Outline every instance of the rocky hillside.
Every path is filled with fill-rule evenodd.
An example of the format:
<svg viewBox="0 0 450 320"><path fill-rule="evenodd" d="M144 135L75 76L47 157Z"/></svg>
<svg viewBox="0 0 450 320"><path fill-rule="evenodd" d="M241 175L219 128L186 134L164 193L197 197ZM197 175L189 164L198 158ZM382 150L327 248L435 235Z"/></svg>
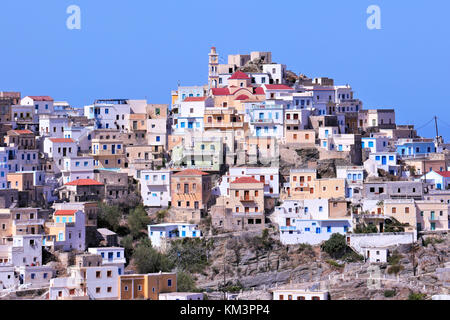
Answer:
<svg viewBox="0 0 450 320"><path fill-rule="evenodd" d="M423 243L419 242L413 253L411 246L401 246L395 249L389 264L371 265L363 261L348 263L333 260L318 247L311 247L306 245L284 246L277 240L276 233L272 231L266 240L251 233L242 236L224 235L215 238L214 248L210 254L210 265L202 275L196 275L196 284L200 288L210 292L210 299L222 298L221 291L223 287L225 271L226 291L238 293L238 299L270 299L269 289L279 286L291 286L299 288L309 288L314 287L329 290L332 299L391 299L406 300L411 293L424 293L428 299L433 295L447 293L449 284L444 284L445 276L449 276L449 256L450 239L447 235L437 240L428 240ZM413 255L416 266L416 277L413 271Z"/></svg>

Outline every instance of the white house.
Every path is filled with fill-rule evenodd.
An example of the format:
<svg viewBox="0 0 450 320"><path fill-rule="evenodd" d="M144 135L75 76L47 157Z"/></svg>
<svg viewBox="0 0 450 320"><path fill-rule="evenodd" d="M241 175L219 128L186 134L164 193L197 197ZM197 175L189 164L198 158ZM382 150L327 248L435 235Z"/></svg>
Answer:
<svg viewBox="0 0 450 320"><path fill-rule="evenodd" d="M86 127L76 126L78 127L72 126L70 127L65 127L64 130L64 134L63 138L71 138L76 141L77 141L79 150L83 152L89 152L91 148L91 133L93 130L93 126Z"/></svg>
<svg viewBox="0 0 450 320"><path fill-rule="evenodd" d="M70 251L74 250L83 251L86 249L86 228L85 213L80 210L55 210L53 217L53 222L48 222L44 225L49 230L47 235L44 237L43 244L46 247L54 248L56 250L61 249L65 251Z"/></svg>
<svg viewBox="0 0 450 320"><path fill-rule="evenodd" d="M124 130L128 126L129 120L129 115L131 112L131 107L127 100L117 99L112 99L110 100L99 100L95 101L93 105L89 105L84 107L84 115L89 119L95 119L95 129L113 129Z"/></svg>
<svg viewBox="0 0 450 320"><path fill-rule="evenodd" d="M186 301L191 300L203 300L203 293L199 293L181 292L171 292L169 293L160 293L159 296L159 300L182 300Z"/></svg>
<svg viewBox="0 0 450 320"><path fill-rule="evenodd" d="M64 128L68 126L69 119L65 116L57 116L49 114L44 114L39 116L39 132L40 136L46 136L54 138L64 138L65 136Z"/></svg>
<svg viewBox="0 0 450 320"><path fill-rule="evenodd" d="M171 200L171 192L170 188L171 174L171 170L141 170L140 176L141 196L143 200L144 206L157 207L168 207Z"/></svg>
<svg viewBox="0 0 450 320"><path fill-rule="evenodd" d="M389 138L388 138L384 136L379 136L375 137L373 136L371 137L365 137L361 138L361 145L362 149L370 149L370 153L384 152L388 151L389 147Z"/></svg>
<svg viewBox="0 0 450 320"><path fill-rule="evenodd" d="M63 159L64 157L72 158L77 156L77 145L74 139L68 138L50 138L46 137L44 140L43 149L44 154L50 159L54 160L54 169L55 173L60 171L64 168Z"/></svg>
<svg viewBox="0 0 450 320"><path fill-rule="evenodd" d="M84 157L65 157L63 160L64 166L61 171L63 176L64 184L75 180L84 179L94 179L94 158L86 156Z"/></svg>
<svg viewBox="0 0 450 320"><path fill-rule="evenodd" d="M319 134L318 138L322 140L331 138L335 135L339 134L339 127L335 126L332 126L328 127L319 127Z"/></svg>
<svg viewBox="0 0 450 320"><path fill-rule="evenodd" d="M346 179L347 184L346 189L347 187L346 193L347 197L352 198L355 193L360 193L362 189L364 180L364 166L338 166L336 168L337 178Z"/></svg>
<svg viewBox="0 0 450 320"><path fill-rule="evenodd" d="M301 289L282 289L278 289L272 290L273 294L273 300L329 300L329 292L325 291L313 291Z"/></svg>
<svg viewBox="0 0 450 320"><path fill-rule="evenodd" d="M249 123L249 127L252 134L257 137L274 137L280 140L284 135L284 109L283 105L273 103L265 102L263 103L249 103L245 104L246 112L245 120Z"/></svg>
<svg viewBox="0 0 450 320"><path fill-rule="evenodd" d="M5 148L0 148L0 189L6 189L7 187L7 182L8 164L8 153Z"/></svg>
<svg viewBox="0 0 450 320"><path fill-rule="evenodd" d="M371 263L387 263L389 252L388 248L384 247L365 247L364 249L363 247L364 255L365 259L366 259Z"/></svg>
<svg viewBox="0 0 450 320"><path fill-rule="evenodd" d="M21 99L21 105L28 106L33 106L36 114L40 115L41 114L53 114L54 110L54 99L48 96L27 96Z"/></svg>
<svg viewBox="0 0 450 320"><path fill-rule="evenodd" d="M285 83L286 65L282 64L277 64L274 63L270 64L263 64L263 73L269 74L273 84L283 84Z"/></svg>
<svg viewBox="0 0 450 320"><path fill-rule="evenodd" d="M18 279L15 275L15 269L13 265L9 264L1 264L0 262L0 292L4 289L12 288L13 287L18 284Z"/></svg>
<svg viewBox="0 0 450 320"><path fill-rule="evenodd" d="M229 193L230 183L238 178L243 177L252 177L259 181L264 182L264 196L272 198L278 198L280 193L279 186L279 167L234 167L229 169L229 174L224 175L220 178L218 183L218 187L213 190L213 193L217 195L227 196L231 195Z"/></svg>
<svg viewBox="0 0 450 320"><path fill-rule="evenodd" d="M16 267L23 266L42 266L42 235L17 235L13 237L13 242L12 246L9 246L8 254L9 256L9 261L12 265Z"/></svg>
<svg viewBox="0 0 450 320"><path fill-rule="evenodd" d="M367 166L365 162L364 166L368 172L373 175L378 175L377 170L381 169L389 173L397 176L401 169L399 165L397 165L398 154L394 152L378 152L376 153L371 153L366 161L371 160L367 164ZM376 172L372 172L374 168Z"/></svg>
<svg viewBox="0 0 450 320"><path fill-rule="evenodd" d="M167 241L172 239L179 238L201 238L202 234L197 225L193 224L181 223L162 223L164 224L148 225L148 234L153 246L162 249L160 250L165 250L167 246Z"/></svg>
<svg viewBox="0 0 450 320"><path fill-rule="evenodd" d="M65 298L88 297L94 300L115 300L118 296L118 266L107 266L81 267L75 266L77 267L70 267L69 270L70 276L68 277L51 279L49 291L49 300L56 300Z"/></svg>
<svg viewBox="0 0 450 320"><path fill-rule="evenodd" d="M189 131L203 131L204 125L204 114L205 108L209 108L214 106L214 102L212 98L208 97L189 97L180 102L178 112L175 117L173 121L172 130L173 133L183 133Z"/></svg>
<svg viewBox="0 0 450 320"><path fill-rule="evenodd" d="M118 275L124 274L124 268L126 261L124 250L124 248L118 247L100 247L96 248L88 248L88 252L94 254L100 255L102 258L102 265L106 266L110 266L110 265L118 267Z"/></svg>
<svg viewBox="0 0 450 320"><path fill-rule="evenodd" d="M349 231L351 230L351 220L344 219L340 220L331 219L323 220L312 220L292 219L290 222L280 226L280 240L284 245L305 243L313 245L316 245L328 240L332 234L337 233L345 235Z"/></svg>
<svg viewBox="0 0 450 320"><path fill-rule="evenodd" d="M435 171L432 171L428 172L419 179L424 182L431 183L434 187L434 189L439 190L446 190L450 188L450 171L437 172Z"/></svg>
<svg viewBox="0 0 450 320"><path fill-rule="evenodd" d="M18 271L19 277L19 285L25 285L29 288L44 288L48 286L56 271L51 267L47 266L21 266L15 269L17 273Z"/></svg>

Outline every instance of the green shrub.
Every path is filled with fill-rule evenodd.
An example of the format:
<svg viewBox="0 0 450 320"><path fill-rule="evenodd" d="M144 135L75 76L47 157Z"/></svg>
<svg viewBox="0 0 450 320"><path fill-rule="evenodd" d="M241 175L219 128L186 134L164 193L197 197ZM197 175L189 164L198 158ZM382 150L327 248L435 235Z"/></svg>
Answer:
<svg viewBox="0 0 450 320"><path fill-rule="evenodd" d="M327 262L327 263L334 267L339 268L344 268L344 265L342 265L331 259L329 259L325 261Z"/></svg>
<svg viewBox="0 0 450 320"><path fill-rule="evenodd" d="M397 274L405 268L401 265L395 264L397 265L391 265L387 270L388 274Z"/></svg>
<svg viewBox="0 0 450 320"><path fill-rule="evenodd" d="M348 248L346 243L346 239L344 235L336 233L334 233L330 238L330 239L326 241L322 244L321 249L330 255L332 258L339 259L343 256L348 252Z"/></svg>
<svg viewBox="0 0 450 320"><path fill-rule="evenodd" d="M408 297L408 300L424 300L426 298L426 294L418 293L411 292Z"/></svg>
<svg viewBox="0 0 450 320"><path fill-rule="evenodd" d="M190 274L182 271L177 273L177 291L180 292L196 292L200 290L196 287L195 281Z"/></svg>
<svg viewBox="0 0 450 320"><path fill-rule="evenodd" d="M396 294L396 290L385 290L384 293L384 297L389 298L394 297Z"/></svg>

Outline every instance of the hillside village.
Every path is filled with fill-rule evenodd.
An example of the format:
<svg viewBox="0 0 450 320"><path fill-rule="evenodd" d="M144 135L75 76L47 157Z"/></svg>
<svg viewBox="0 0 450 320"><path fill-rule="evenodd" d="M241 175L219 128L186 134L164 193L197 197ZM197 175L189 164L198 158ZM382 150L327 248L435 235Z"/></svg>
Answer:
<svg viewBox="0 0 450 320"><path fill-rule="evenodd" d="M194 300L212 299L312 300L343 299L437 299L448 296L450 268L449 261L450 151L442 136L421 137L413 124L397 124L395 109L367 108L350 86L335 84L333 79L299 74L272 60L272 52L228 55L227 65L222 63L216 48L212 47L205 57L205 84L178 87L171 91L171 104L155 104L145 100L103 97L81 108L48 96L25 96L20 92L0 92L0 299L73 300Z"/></svg>

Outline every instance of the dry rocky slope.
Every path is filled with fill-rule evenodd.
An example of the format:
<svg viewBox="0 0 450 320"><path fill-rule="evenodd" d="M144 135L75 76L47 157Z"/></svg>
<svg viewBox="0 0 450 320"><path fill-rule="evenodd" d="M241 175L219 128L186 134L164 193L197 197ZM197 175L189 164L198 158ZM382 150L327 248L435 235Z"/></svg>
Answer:
<svg viewBox="0 0 450 320"><path fill-rule="evenodd" d="M414 251L414 259L417 263L416 277L413 272L413 251L410 245L397 246L399 271L397 275L387 273L391 265L385 264L374 266L364 262L345 263L341 261L337 261L342 267L330 265L327 261L331 258L325 253L320 251L320 247L305 248L301 246L283 246L276 238L276 234L273 230L270 235L272 247L268 250L260 247L258 251L254 244L255 234L237 235L224 235L216 237L213 251L209 255L211 265L205 269L204 274L196 275L198 287L209 292L210 299L221 299L220 289L224 282L224 268L227 286L232 287L239 292L238 299L270 299L269 289L279 286L291 286L299 288L317 288L329 290L332 300L348 299L353 300L384 299L393 299L402 300L407 299L410 293L425 293L428 299L437 294L447 294L449 287L449 271L445 272L445 266L449 266L449 250L450 240L448 235L440 236L440 240L423 247L420 241ZM385 296L387 291L392 291L390 298Z"/></svg>

